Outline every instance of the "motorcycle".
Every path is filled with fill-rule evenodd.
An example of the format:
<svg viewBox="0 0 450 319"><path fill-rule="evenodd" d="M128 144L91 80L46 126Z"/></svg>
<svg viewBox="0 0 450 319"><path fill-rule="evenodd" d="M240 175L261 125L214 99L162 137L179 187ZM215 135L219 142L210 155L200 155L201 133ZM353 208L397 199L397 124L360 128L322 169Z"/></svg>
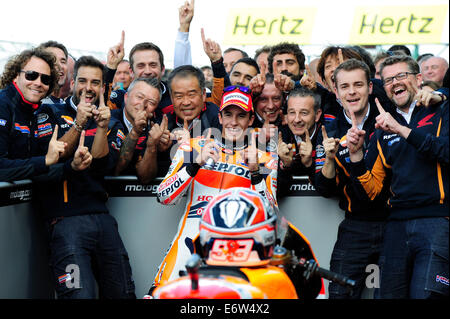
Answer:
<svg viewBox="0 0 450 319"><path fill-rule="evenodd" d="M278 233L282 239L278 239L268 265L250 267L205 265L202 250L197 237L194 241L195 252L186 264L186 271L181 271L179 278L161 285L154 290L149 298L162 299L304 299L326 298L323 279L335 282L346 287L351 290L355 285L355 281L342 275L320 267L315 257L308 240L294 225L284 219L278 227ZM236 246L241 245L237 241Z"/></svg>

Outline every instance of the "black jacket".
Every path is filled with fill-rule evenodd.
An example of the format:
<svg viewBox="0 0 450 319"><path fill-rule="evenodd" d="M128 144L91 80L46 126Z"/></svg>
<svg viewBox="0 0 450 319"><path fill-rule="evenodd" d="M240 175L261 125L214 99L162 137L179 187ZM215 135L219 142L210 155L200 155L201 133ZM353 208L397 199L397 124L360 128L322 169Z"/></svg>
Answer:
<svg viewBox="0 0 450 319"><path fill-rule="evenodd" d="M336 119L326 124L325 125L328 137L340 138L340 144L335 159L335 168L336 174L335 178L329 179L324 176L321 170L324 164L326 156L322 143L323 139L321 130L317 140L315 164L315 188L322 196L327 197L337 196L339 199L339 205L341 209L345 211L345 218L370 221L384 221L388 215L387 202L389 188L387 183L378 196L372 201L368 199L362 199L350 177L350 160L348 150L346 143L346 135L351 126L346 119L343 110L337 114ZM370 107L369 115L362 128L366 131L365 140L365 146L366 148L372 135L375 129L375 118L379 113L374 100L374 96L370 95L369 99ZM389 179L389 175L385 178Z"/></svg>
<svg viewBox="0 0 450 319"><path fill-rule="evenodd" d="M90 168L79 172L73 170L64 175L62 180L56 181L43 181L36 183L36 187L34 191L37 195L38 203L44 219L56 217L63 217L87 214L107 213L108 211L106 204L108 197L104 183L104 176L112 174L117 161L121 144L125 137L122 125L119 121L111 117L108 129L108 136L109 152L104 158L93 159ZM58 132L60 138L70 129L76 116L76 112L71 103L71 97L65 103L57 106L56 122L51 123L52 130L57 123L61 129ZM88 121L85 130L85 146L91 149L97 128L96 122L92 119ZM65 162L70 163L71 159Z"/></svg>
<svg viewBox="0 0 450 319"><path fill-rule="evenodd" d="M40 174L44 174L48 172L48 168L45 164L45 155L47 151L47 145L38 145L37 140L45 134L51 133L45 123L46 119L53 115L50 109L41 110L41 114L38 118L35 113L40 106L39 104L32 104L25 100L15 84L11 83L5 88L0 91L0 181L11 181L23 179L28 179Z"/></svg>

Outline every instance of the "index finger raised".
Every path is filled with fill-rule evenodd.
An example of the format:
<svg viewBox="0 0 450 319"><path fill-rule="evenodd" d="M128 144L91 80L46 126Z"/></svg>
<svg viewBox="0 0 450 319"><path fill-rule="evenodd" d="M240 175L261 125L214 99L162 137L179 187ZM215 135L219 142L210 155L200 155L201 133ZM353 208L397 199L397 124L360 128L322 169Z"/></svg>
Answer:
<svg viewBox="0 0 450 319"><path fill-rule="evenodd" d="M357 122L356 117L354 113L350 108L349 110L350 116L352 123L352 127L356 128L357 126Z"/></svg>
<svg viewBox="0 0 450 319"><path fill-rule="evenodd" d="M84 146L85 136L85 130L82 130L79 141L79 147L83 147Z"/></svg>
<svg viewBox="0 0 450 319"><path fill-rule="evenodd" d="M54 129L51 139L52 141L56 141L57 140L58 132L58 125L56 124L54 128Z"/></svg>
<svg viewBox="0 0 450 319"><path fill-rule="evenodd" d="M323 139L326 140L324 139L328 139L328 137L326 129L324 125L321 126L321 127Z"/></svg>
<svg viewBox="0 0 450 319"><path fill-rule="evenodd" d="M382 114L386 112L380 103L378 99L379 98L375 98L375 102L377 106L379 113Z"/></svg>

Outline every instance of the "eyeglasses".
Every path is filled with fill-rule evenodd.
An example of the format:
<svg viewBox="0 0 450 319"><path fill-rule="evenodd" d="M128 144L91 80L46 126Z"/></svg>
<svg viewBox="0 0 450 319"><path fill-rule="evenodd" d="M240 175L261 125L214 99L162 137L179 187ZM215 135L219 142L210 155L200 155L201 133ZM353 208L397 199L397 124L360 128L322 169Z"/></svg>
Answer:
<svg viewBox="0 0 450 319"><path fill-rule="evenodd" d="M247 94L251 94L251 92L250 88L243 86L238 86L234 85L232 86L224 87L223 92L230 92L236 89L237 89L242 92Z"/></svg>
<svg viewBox="0 0 450 319"><path fill-rule="evenodd" d="M26 71L22 70L19 72L23 72L25 75L25 79L29 81L35 81L39 76L42 83L43 84L48 86L51 82L51 78L52 79L50 75L40 73L36 71L32 71L30 70Z"/></svg>
<svg viewBox="0 0 450 319"><path fill-rule="evenodd" d="M384 86L390 85L393 83L394 79L394 78L398 81L400 81L406 79L408 75L415 75L418 73L408 72L402 72L392 77L390 77L383 79L383 82Z"/></svg>

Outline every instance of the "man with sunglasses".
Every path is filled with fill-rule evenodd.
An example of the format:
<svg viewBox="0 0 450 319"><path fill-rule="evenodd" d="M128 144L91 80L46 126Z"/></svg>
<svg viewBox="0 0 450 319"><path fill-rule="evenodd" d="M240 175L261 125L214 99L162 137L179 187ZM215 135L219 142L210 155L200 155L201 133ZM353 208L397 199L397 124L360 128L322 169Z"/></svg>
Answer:
<svg viewBox="0 0 450 319"><path fill-rule="evenodd" d="M41 100L49 94L57 84L56 82L58 78L53 56L49 53L39 49L33 49L24 51L9 60L0 79L0 138L0 181L11 181L32 178L49 172L49 167L57 163L65 148L64 142L58 142L46 122L49 117L54 117L53 112L47 108L41 110L42 115L36 116L35 112L41 105ZM38 142L42 136L48 136L49 140L44 144Z"/></svg>
<svg viewBox="0 0 450 319"><path fill-rule="evenodd" d="M386 93L396 107L396 112L388 113L377 100L376 104L380 114L376 118L376 130L365 155L362 146L367 133L353 126L348 132L347 139L351 163L349 171L354 182L354 189L360 197L371 200L377 197L381 190L387 186L390 190L388 219L385 229L380 261L380 288L374 297L391 299L398 298L408 299L448 298L449 292L448 280L449 276L449 204L448 200L449 186L449 122L448 103L442 96L430 94L426 99L422 97L428 93L419 90L422 80L419 67L415 60L408 56L393 56L388 58L381 64L380 71ZM424 107L427 100L430 106Z"/></svg>
<svg viewBox="0 0 450 319"><path fill-rule="evenodd" d="M248 129L254 120L252 97L249 89L245 87L231 87L225 89L220 109L219 118L222 128L221 135L214 134L213 130L208 130L205 135L182 142L177 151L167 174L157 190L158 201L165 205L173 205L179 202L187 192L188 200L184 215L180 222L178 232L155 277L154 286L165 280L171 280L178 277L178 271L184 269L186 261L193 251L193 241L199 230L199 223L204 208L209 201L222 190L234 187L242 187L255 189L268 200L276 205L276 180L278 159L277 154L258 150L256 143L256 134Z"/></svg>

